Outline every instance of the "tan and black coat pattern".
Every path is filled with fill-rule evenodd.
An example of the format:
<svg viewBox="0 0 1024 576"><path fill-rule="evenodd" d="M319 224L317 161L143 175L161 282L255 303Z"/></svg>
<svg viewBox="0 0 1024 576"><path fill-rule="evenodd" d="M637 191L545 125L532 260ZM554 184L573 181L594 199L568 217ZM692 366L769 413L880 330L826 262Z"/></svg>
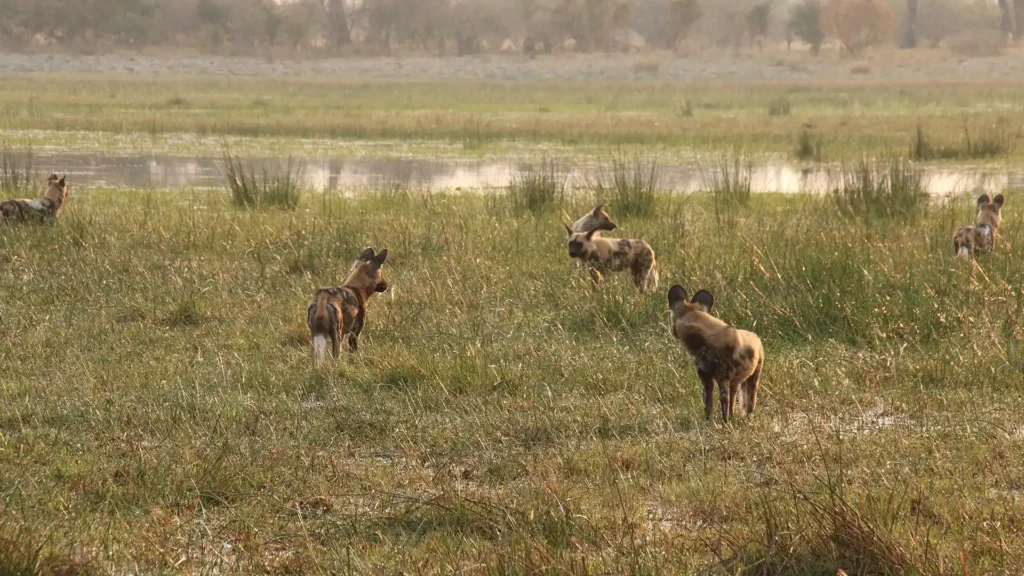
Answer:
<svg viewBox="0 0 1024 576"><path fill-rule="evenodd" d="M759 337L751 332L734 328L711 314L714 302L714 296L706 290L699 291L688 302L686 290L677 284L668 291L668 301L671 314L671 331L692 357L703 387L703 397L706 420L712 417L714 384L718 383L720 404L723 420L728 423L732 419L736 400L742 391L747 414L753 413L756 406L758 387L764 361L764 351Z"/></svg>
<svg viewBox="0 0 1024 576"><path fill-rule="evenodd" d="M954 249L954 253L964 258L970 258L976 255L990 253L994 247L1001 220L1001 209L1005 200L1003 195L997 195L993 201L988 195L982 195L978 200L979 211L974 225L961 227L954 234L952 240Z"/></svg>
<svg viewBox="0 0 1024 576"><path fill-rule="evenodd" d="M326 341L330 339L332 356L339 357L342 338L346 338L351 351L355 352L358 347L358 338L365 324L367 303L374 294L387 291L388 286L382 277L381 268L387 257L387 249L375 253L372 248L368 248L359 255L346 281L340 286L320 289L315 292L307 311L308 322L312 338L312 352L314 363L319 366L326 356Z"/></svg>
<svg viewBox="0 0 1024 576"><path fill-rule="evenodd" d="M43 198L29 199L8 199L0 202L0 223L41 223L52 224L56 222L68 194L68 188L65 177L58 178L55 174L49 177L47 190Z"/></svg>
<svg viewBox="0 0 1024 576"><path fill-rule="evenodd" d="M647 242L637 239L622 239L604 238L597 236L597 230L584 233L576 232L567 226L569 256L583 262L588 268L594 283L603 282L603 275L610 272L629 271L636 286L642 294L656 290L658 285L658 276L654 251Z"/></svg>
<svg viewBox="0 0 1024 576"><path fill-rule="evenodd" d="M611 219L606 210L606 202L602 202L571 225L571 229L575 232L583 233L594 232L594 236L600 236L601 231L613 231L618 227ZM571 269L579 269L584 267L586 263L575 257L571 262Z"/></svg>

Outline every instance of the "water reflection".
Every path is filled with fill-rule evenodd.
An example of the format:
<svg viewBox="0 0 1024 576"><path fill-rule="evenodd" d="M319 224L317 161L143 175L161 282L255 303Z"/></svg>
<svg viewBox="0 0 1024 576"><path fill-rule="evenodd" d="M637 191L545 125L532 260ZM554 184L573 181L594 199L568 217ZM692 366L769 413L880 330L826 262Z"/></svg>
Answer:
<svg viewBox="0 0 1024 576"><path fill-rule="evenodd" d="M350 192L372 189L397 189L445 191L462 190L483 190L506 187L513 176L529 166L529 162L463 161L438 161L426 159L321 158L307 161L302 176L304 186L311 189ZM33 165L37 171L68 173L74 185L84 187L147 188L174 190L190 187L203 188L223 186L222 163L219 159L203 157L74 155L34 156ZM925 168L927 190L934 195L969 192L997 193L1009 187L1024 187L1024 174L1020 170L931 167ZM754 192L821 193L832 189L836 184L835 169L821 166L808 167L782 162L773 162L753 167L750 186ZM669 191L690 192L702 190L704 179L698 166L681 164L662 167L662 186ZM568 170L564 177L570 190L587 185L587 174L591 177L602 172L601 166L576 166ZM255 159L254 165L285 165L286 161L274 159Z"/></svg>

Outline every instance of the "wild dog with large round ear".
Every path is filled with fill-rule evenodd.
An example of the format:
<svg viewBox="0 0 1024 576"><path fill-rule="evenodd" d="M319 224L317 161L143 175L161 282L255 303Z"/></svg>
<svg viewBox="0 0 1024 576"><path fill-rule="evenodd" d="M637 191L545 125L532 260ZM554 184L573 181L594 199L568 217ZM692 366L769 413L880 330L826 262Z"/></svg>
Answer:
<svg viewBox="0 0 1024 576"><path fill-rule="evenodd" d="M671 314L671 332L682 344L693 359L703 387L703 397L706 420L712 418L714 384L718 383L720 402L723 420L728 423L733 416L736 399L743 387L747 415L753 413L756 406L757 392L764 361L764 351L759 337L751 332L733 328L711 314L714 303L714 296L707 290L698 291L688 302L686 290L682 286L673 285L668 292L668 303Z"/></svg>
<svg viewBox="0 0 1024 576"><path fill-rule="evenodd" d="M603 273L610 272L630 271L635 285L643 293L656 290L658 285L658 277L654 252L650 245L640 239L615 239L598 237L598 231L594 230L585 233L577 232L566 226L568 237L568 252L570 257L582 261L588 268L595 283L603 282Z"/></svg>
<svg viewBox="0 0 1024 576"><path fill-rule="evenodd" d="M326 343L329 338L332 344L332 354L335 358L339 357L341 340L346 335L351 352L358 351L358 337L365 324L367 303L374 294L388 291L388 285L382 276L381 268L387 259L388 251L384 249L377 253L370 247L361 252L352 266L349 276L341 286L319 289L314 294L313 300L307 310L307 317L312 339L312 353L314 364L318 366L322 364L326 356Z"/></svg>
<svg viewBox="0 0 1024 576"><path fill-rule="evenodd" d="M52 174L48 179L47 190L42 198L32 199L10 199L0 202L0 223L7 222L39 222L52 224L56 222L69 191L66 181L66 176L58 178L56 174Z"/></svg>
<svg viewBox="0 0 1024 576"><path fill-rule="evenodd" d="M611 219L605 209L607 202L603 201L572 224L571 229L575 232L579 232L584 233L594 231L614 231L618 227Z"/></svg>
<svg viewBox="0 0 1024 576"><path fill-rule="evenodd" d="M979 211L976 217L976 222L974 226L963 226L955 231L952 240L955 253L964 258L969 258L975 255L990 253L994 248L997 235L1001 222L1001 210L1006 198L1001 194L996 196L993 201L986 193L979 197L977 204Z"/></svg>

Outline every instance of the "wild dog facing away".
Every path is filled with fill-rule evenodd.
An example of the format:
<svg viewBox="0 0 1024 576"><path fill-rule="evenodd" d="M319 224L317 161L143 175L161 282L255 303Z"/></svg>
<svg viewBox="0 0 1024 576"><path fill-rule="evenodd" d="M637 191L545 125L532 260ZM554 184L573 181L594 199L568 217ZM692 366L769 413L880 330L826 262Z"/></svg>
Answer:
<svg viewBox="0 0 1024 576"><path fill-rule="evenodd" d="M58 178L56 174L49 176L47 190L43 198L31 199L8 199L0 202L0 222L9 222L14 223L31 222L52 224L56 222L69 191L66 181L66 176Z"/></svg>
<svg viewBox="0 0 1024 576"><path fill-rule="evenodd" d="M585 233L577 232L566 225L568 237L568 252L570 257L582 261L589 269L591 276L595 283L603 282L603 273L609 272L630 271L635 285L642 294L656 290L658 285L658 277L654 251L645 241L636 239L613 239L599 237L597 229Z"/></svg>
<svg viewBox="0 0 1024 576"><path fill-rule="evenodd" d="M1001 220L1001 209L1005 201L1004 196L1000 194L992 201L988 195L982 195L977 202L979 210L974 226L965 226L958 229L954 234L952 239L955 253L964 258L969 258L978 254L986 254L992 251Z"/></svg>
<svg viewBox="0 0 1024 576"><path fill-rule="evenodd" d="M312 303L308 307L307 316L312 338L312 358L315 366L321 366L326 356L327 340L331 341L331 351L334 358L338 358L342 338L347 336L350 351L356 352L358 345L358 337L365 324L367 302L376 292L384 293L389 287L382 277L381 268L387 257L387 248L375 254L373 248L367 248L357 258L348 277L342 285L336 287L319 289L314 294Z"/></svg>
<svg viewBox="0 0 1024 576"><path fill-rule="evenodd" d="M754 333L733 328L711 314L715 298L708 290L701 290L687 303L687 290L676 284L668 291L668 300L671 313L671 329L673 336L679 340L693 358L702 385L706 420L710 420L712 416L714 383L718 383L720 403L723 419L727 424L732 418L736 399L742 385L747 414L754 413L760 376L763 366L764 354L760 338Z"/></svg>

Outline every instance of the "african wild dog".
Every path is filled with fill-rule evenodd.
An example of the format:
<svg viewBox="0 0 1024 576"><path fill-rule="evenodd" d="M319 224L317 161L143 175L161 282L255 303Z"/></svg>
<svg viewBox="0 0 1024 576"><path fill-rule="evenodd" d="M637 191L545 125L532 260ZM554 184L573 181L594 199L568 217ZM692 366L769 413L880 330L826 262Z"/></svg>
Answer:
<svg viewBox="0 0 1024 576"><path fill-rule="evenodd" d="M600 236L600 231L613 231L618 227L611 219L605 209L607 202L603 201L571 225L571 229L575 232L585 233L594 231L596 236ZM574 257L571 268L579 268L583 266L583 261Z"/></svg>
<svg viewBox="0 0 1024 576"><path fill-rule="evenodd" d="M973 255L983 253L990 253L994 246L995 240L1001 221L1001 209L1004 203L1004 196L1000 194L991 201L988 195L982 195L978 200L979 211L974 226L963 226L955 232L952 239L955 253L964 258L969 258Z"/></svg>
<svg viewBox="0 0 1024 576"><path fill-rule="evenodd" d="M325 359L327 338L331 340L334 359L339 356L342 337L347 336L349 347L352 352L357 351L357 339L366 321L366 305L370 297L377 292L385 292L389 287L382 277L381 268L387 258L387 248L375 254L373 248L367 248L357 258L348 277L341 286L320 289L316 291L307 312L308 322L312 338L312 353L314 364L319 367Z"/></svg>
<svg viewBox="0 0 1024 576"><path fill-rule="evenodd" d="M717 380L723 420L728 423L733 416L735 401L742 384L744 391L747 414L753 413L756 403L759 380L764 360L764 354L760 338L754 333L733 328L711 314L715 298L708 290L701 290L694 295L691 301L687 303L687 293L681 286L675 285L668 292L672 334L681 342L693 359L703 386L703 396L706 420L712 418L714 385Z"/></svg>
<svg viewBox="0 0 1024 576"><path fill-rule="evenodd" d="M570 257L582 260L588 267L595 284L603 281L602 273L630 270L635 285L643 293L656 290L658 285L658 274L656 268L655 254L650 245L642 240L634 239L613 239L598 237L596 230L585 233L577 232L566 226L568 237L568 252Z"/></svg>
<svg viewBox="0 0 1024 576"><path fill-rule="evenodd" d="M8 199L0 202L0 222L11 222L15 223L30 222L55 223L59 216L62 207L68 195L68 188L65 177L58 178L56 174L52 174L48 180L48 188L43 198L29 199Z"/></svg>

